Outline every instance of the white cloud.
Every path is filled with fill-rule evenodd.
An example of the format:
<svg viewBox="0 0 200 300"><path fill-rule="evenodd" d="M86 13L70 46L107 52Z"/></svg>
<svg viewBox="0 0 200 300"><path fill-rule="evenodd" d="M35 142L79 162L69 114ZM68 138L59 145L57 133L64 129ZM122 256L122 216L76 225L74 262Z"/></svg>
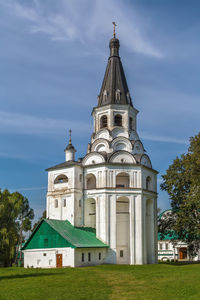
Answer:
<svg viewBox="0 0 200 300"><path fill-rule="evenodd" d="M68 121L66 120L49 118L32 116L30 115L25 115L16 113L12 113L0 111L0 132L2 133L23 134L27 134L31 135L34 134L39 135L58 134L65 129L69 128L73 128L73 131L81 133L90 131L90 124L86 123L76 120L72 120Z"/></svg>
<svg viewBox="0 0 200 300"><path fill-rule="evenodd" d="M29 21L30 23L30 32L35 33L43 33L48 35L52 40L73 41L78 40L86 45L92 41L93 47L98 37L98 41L112 32L111 22L114 20L119 24L117 30L124 45L128 47L129 50L158 58L163 57L163 53L154 46L152 44L145 34L144 24L148 21L137 14L136 9L129 11L130 5L124 4L121 0L117 2L113 0L87 0L83 1L73 0L61 0L60 2L59 9L54 11L54 7L41 0L33 1L31 8L20 3L19 0L0 0L0 5L8 8L9 12L18 18Z"/></svg>
<svg viewBox="0 0 200 300"><path fill-rule="evenodd" d="M186 145L189 144L189 141L187 140L174 137L163 136L155 135L143 132L139 136L145 140L155 141L159 142L174 143L178 144L182 144Z"/></svg>
<svg viewBox="0 0 200 300"><path fill-rule="evenodd" d="M13 188L10 190L11 192L18 191L19 192L23 191L27 191L42 190L46 190L47 189L46 185L45 187L25 187L17 188Z"/></svg>

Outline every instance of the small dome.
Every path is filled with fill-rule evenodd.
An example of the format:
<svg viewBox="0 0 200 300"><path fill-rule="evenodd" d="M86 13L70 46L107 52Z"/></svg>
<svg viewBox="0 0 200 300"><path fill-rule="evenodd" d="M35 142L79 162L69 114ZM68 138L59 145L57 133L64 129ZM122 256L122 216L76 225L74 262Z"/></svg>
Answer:
<svg viewBox="0 0 200 300"><path fill-rule="evenodd" d="M110 51L110 56L119 56L119 50L120 44L118 39L114 37L114 38L111 39L109 43Z"/></svg>
<svg viewBox="0 0 200 300"><path fill-rule="evenodd" d="M120 45L119 39L115 38L112 38L109 43L110 48L113 47L119 47Z"/></svg>
<svg viewBox="0 0 200 300"><path fill-rule="evenodd" d="M73 145L69 143L67 147L66 146L65 151L72 151L76 152L76 150Z"/></svg>

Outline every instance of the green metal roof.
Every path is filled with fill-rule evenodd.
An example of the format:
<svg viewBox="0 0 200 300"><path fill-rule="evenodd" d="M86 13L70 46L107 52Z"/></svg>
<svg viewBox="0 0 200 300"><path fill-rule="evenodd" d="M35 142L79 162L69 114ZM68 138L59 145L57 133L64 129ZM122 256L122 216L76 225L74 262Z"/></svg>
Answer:
<svg viewBox="0 0 200 300"><path fill-rule="evenodd" d="M159 231L158 234L158 238L159 242L161 240L178 240L179 239L178 235L177 235L173 232L165 234L164 233L164 237L162 239L162 235Z"/></svg>
<svg viewBox="0 0 200 300"><path fill-rule="evenodd" d="M24 250L28 249L49 248L65 247L80 248L108 248L109 246L104 243L98 239L97 240L95 229L91 228L81 227L74 227L69 221L65 221L49 219L43 219L40 224L39 224L31 235L22 249Z"/></svg>

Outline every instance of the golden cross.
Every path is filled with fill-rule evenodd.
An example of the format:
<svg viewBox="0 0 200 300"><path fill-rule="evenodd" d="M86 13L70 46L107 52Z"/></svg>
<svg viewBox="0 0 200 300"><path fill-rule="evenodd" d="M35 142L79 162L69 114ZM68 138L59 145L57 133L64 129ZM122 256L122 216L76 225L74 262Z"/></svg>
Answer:
<svg viewBox="0 0 200 300"><path fill-rule="evenodd" d="M114 25L113 35L115 39L116 34L115 29L115 27L118 25L114 22L111 23Z"/></svg>

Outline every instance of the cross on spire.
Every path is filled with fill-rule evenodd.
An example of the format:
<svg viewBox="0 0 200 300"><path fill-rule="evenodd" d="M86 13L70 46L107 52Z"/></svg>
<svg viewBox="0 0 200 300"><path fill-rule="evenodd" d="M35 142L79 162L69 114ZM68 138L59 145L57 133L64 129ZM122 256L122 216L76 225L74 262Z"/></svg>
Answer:
<svg viewBox="0 0 200 300"><path fill-rule="evenodd" d="M115 39L116 33L115 29L117 25L115 22L114 22L112 22L113 26L114 26L113 31L113 36Z"/></svg>
<svg viewBox="0 0 200 300"><path fill-rule="evenodd" d="M69 144L71 144L72 140L71 139L71 135L72 131L73 130L69 129Z"/></svg>

